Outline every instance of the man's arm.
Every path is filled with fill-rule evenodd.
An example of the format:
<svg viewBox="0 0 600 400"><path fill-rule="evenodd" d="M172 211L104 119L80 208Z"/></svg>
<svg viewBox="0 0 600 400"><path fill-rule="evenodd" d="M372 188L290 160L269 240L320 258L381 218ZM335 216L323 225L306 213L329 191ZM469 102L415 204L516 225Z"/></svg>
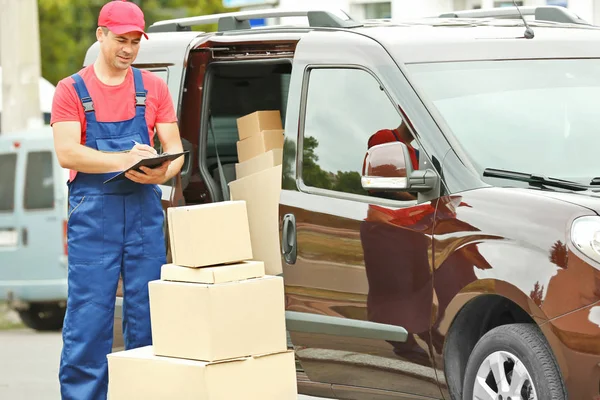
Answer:
<svg viewBox="0 0 600 400"><path fill-rule="evenodd" d="M122 171L133 165L143 158L154 156L156 152L150 146L140 145L136 145L129 153L109 153L101 152L80 144L81 132L81 124L77 121L66 121L53 124L54 143L55 149L60 165L64 168L86 173L106 173Z"/></svg>
<svg viewBox="0 0 600 400"><path fill-rule="evenodd" d="M156 123L157 135L163 147L163 152L172 153L179 153L183 151L183 148L177 123L173 122L173 123ZM166 173L166 177L165 181L171 179L181 170L185 158L182 156L171 162Z"/></svg>

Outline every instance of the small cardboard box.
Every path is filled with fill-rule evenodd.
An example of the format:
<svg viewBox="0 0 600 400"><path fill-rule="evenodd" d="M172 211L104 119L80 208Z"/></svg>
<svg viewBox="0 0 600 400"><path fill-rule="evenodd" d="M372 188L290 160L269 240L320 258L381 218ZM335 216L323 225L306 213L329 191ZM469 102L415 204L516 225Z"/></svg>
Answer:
<svg viewBox="0 0 600 400"><path fill-rule="evenodd" d="M168 208L170 242L173 264L181 266L198 267L240 262L253 258L246 205L244 201L227 201L207 204Z"/></svg>
<svg viewBox="0 0 600 400"><path fill-rule="evenodd" d="M161 269L161 280L167 281L197 283L214 284L238 281L261 277L265 275L264 263L260 261L247 261L242 263L212 267L193 268L171 264L163 265Z"/></svg>
<svg viewBox="0 0 600 400"><path fill-rule="evenodd" d="M239 140L243 140L254 135L258 135L261 131L270 130L283 130L282 124L281 115L279 110L268 110L266 111L258 111L247 115L237 119L237 124Z"/></svg>
<svg viewBox="0 0 600 400"><path fill-rule="evenodd" d="M279 231L279 203L281 190L282 172L282 164L229 183L231 200L244 200L246 203L251 236L251 241L254 258L263 261L265 265L265 271L267 275L278 275L282 273L281 249Z"/></svg>
<svg viewBox="0 0 600 400"><path fill-rule="evenodd" d="M282 164L283 149L278 148L266 152L243 162L235 164L236 180L253 174Z"/></svg>
<svg viewBox="0 0 600 400"><path fill-rule="evenodd" d="M108 354L109 396L110 400L131 400L135 399L154 400L163 400L167 399L188 400L208 399L213 400L263 400L267 399L288 400L297 400L297 388L294 355L292 351L238 359L221 362L208 362L162 357L154 355L152 345L140 348Z"/></svg>
<svg viewBox="0 0 600 400"><path fill-rule="evenodd" d="M204 284L162 281L158 280L149 283L151 325L154 350L156 355L207 361L212 361L286 351L287 343L285 320L285 306L283 281L281 277L265 276L265 277L233 282L216 284Z"/></svg>
<svg viewBox="0 0 600 400"><path fill-rule="evenodd" d="M282 149L284 142L284 130L267 130L261 132L258 134L237 142L237 150L239 163L247 161L261 154L274 149Z"/></svg>

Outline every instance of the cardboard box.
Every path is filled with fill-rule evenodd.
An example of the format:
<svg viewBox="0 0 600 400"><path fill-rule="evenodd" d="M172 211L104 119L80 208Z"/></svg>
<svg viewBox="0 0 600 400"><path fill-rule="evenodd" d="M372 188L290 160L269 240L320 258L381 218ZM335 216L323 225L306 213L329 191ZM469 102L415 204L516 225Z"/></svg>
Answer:
<svg viewBox="0 0 600 400"><path fill-rule="evenodd" d="M270 130L283 130L281 115L279 110L268 110L266 111L258 111L247 115L237 119L237 124L239 140L243 140L254 135L258 135L261 131Z"/></svg>
<svg viewBox="0 0 600 400"><path fill-rule="evenodd" d="M287 400L297 400L297 388L294 355L292 351L213 363L155 356L151 346L131 350L108 354L109 396L110 400L163 400L167 399L188 400L208 399L213 400L264 400L268 399Z"/></svg>
<svg viewBox="0 0 600 400"><path fill-rule="evenodd" d="M246 161L235 164L236 180L253 174L282 164L283 149L277 148L261 154Z"/></svg>
<svg viewBox="0 0 600 400"><path fill-rule="evenodd" d="M245 162L261 154L274 149L282 149L284 142L284 130L267 130L261 132L258 134L237 142L237 146L238 162Z"/></svg>
<svg viewBox="0 0 600 400"><path fill-rule="evenodd" d="M266 276L261 278L218 284L205 284L159 281L149 282L150 307L153 344L156 355L207 361L212 361L286 351L287 343L285 320L285 306L283 281L281 277Z"/></svg>
<svg viewBox="0 0 600 400"><path fill-rule="evenodd" d="M199 267L245 261L253 258L246 205L244 201L227 201L207 204L168 208L170 243L173 264L190 267Z"/></svg>
<svg viewBox="0 0 600 400"><path fill-rule="evenodd" d="M249 279L261 277L265 275L264 263L260 261L247 261L239 264L224 265L213 267L193 268L171 264L163 265L161 269L161 280L168 281L196 283L214 284L239 281Z"/></svg>
<svg viewBox="0 0 600 400"><path fill-rule="evenodd" d="M279 202L281 189L282 171L282 165L274 167L234 181L229 183L231 200L244 200L246 204L251 237L252 251L255 259L263 261L265 265L265 271L267 275L278 275L282 273L281 251L279 229Z"/></svg>

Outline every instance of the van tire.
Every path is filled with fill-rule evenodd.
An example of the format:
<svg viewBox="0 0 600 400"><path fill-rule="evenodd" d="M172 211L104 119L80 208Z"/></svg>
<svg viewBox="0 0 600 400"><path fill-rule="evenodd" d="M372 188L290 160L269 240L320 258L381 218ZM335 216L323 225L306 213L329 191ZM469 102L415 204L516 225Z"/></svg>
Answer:
<svg viewBox="0 0 600 400"><path fill-rule="evenodd" d="M490 362L497 365L497 361L503 362L506 379L512 380L513 368L520 363L519 372L527 371L528 377L526 381L531 383L535 390L538 399L559 400L567 400L567 395L559 367L555 359L551 349L539 327L534 324L521 323L500 326L491 330L480 339L470 356L466 369L463 387L463 400L475 398L473 393L477 375L488 376L489 382L488 386L495 392L494 386L495 374L488 375L487 372ZM521 396L515 397L511 395L510 398L521 398Z"/></svg>
<svg viewBox="0 0 600 400"><path fill-rule="evenodd" d="M26 310L22 310L18 311L20 317L23 323L30 328L39 331L60 331L62 328L66 309L56 304L44 304L34 303Z"/></svg>

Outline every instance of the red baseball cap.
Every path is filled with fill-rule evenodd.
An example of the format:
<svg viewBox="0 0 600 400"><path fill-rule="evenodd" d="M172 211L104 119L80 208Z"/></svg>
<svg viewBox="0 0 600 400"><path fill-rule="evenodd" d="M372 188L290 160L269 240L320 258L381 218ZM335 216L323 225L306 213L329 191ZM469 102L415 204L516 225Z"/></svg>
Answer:
<svg viewBox="0 0 600 400"><path fill-rule="evenodd" d="M396 135L393 130L387 129L382 129L373 134L369 139L367 145L369 149L373 146L396 141L400 141Z"/></svg>
<svg viewBox="0 0 600 400"><path fill-rule="evenodd" d="M148 35L144 32L145 26L145 21L143 11L134 3L124 0L113 0L103 6L100 12L98 20L98 26L105 27L114 33L120 35L131 32L139 32L143 34L146 39L148 39Z"/></svg>

